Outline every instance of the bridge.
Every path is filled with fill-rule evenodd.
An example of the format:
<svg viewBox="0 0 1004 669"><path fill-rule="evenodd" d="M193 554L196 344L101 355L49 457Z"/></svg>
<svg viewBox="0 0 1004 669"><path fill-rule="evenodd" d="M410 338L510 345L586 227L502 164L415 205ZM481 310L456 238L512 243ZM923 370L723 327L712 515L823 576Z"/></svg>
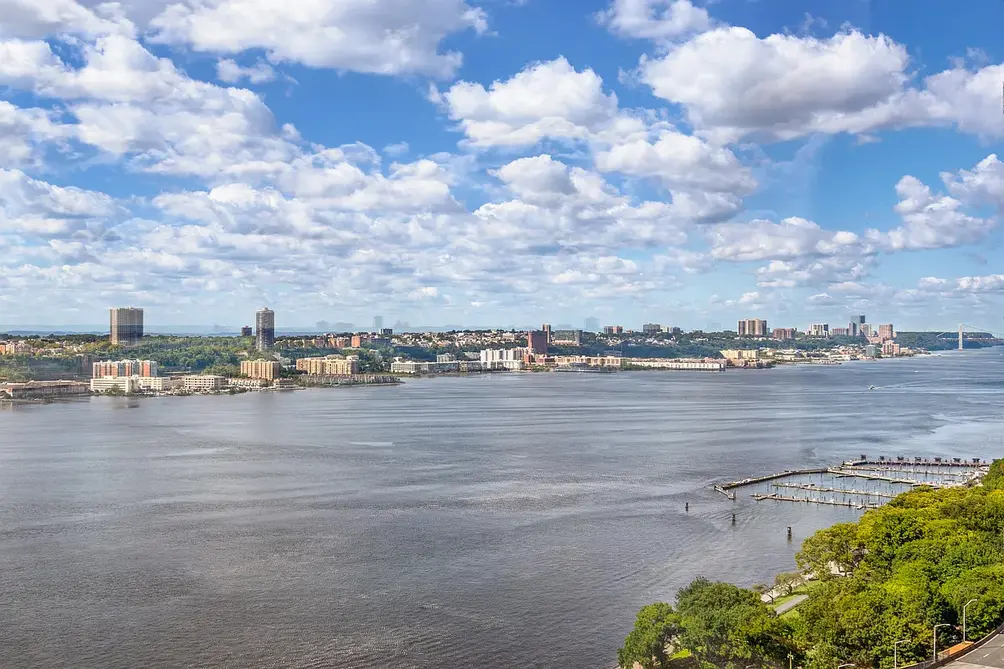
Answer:
<svg viewBox="0 0 1004 669"><path fill-rule="evenodd" d="M960 323L957 332L944 332L937 335L938 338L949 336L958 336L958 350L964 350L965 335L968 333L970 341L1000 340L1004 340L1004 333L996 332L986 328L981 328L973 325Z"/></svg>

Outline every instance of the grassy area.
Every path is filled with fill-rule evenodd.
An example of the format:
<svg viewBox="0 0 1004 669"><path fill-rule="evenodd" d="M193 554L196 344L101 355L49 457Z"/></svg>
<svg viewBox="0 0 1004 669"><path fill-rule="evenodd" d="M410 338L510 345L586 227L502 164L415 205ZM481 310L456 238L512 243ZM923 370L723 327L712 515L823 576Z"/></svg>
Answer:
<svg viewBox="0 0 1004 669"><path fill-rule="evenodd" d="M684 649L678 651L669 657L670 660L677 660L684 659L692 657L691 651Z"/></svg>
<svg viewBox="0 0 1004 669"><path fill-rule="evenodd" d="M821 582L817 580L813 581L810 581L794 589L791 595L776 598L776 599L768 605L775 609L780 606L800 595L809 594L811 590L819 586Z"/></svg>

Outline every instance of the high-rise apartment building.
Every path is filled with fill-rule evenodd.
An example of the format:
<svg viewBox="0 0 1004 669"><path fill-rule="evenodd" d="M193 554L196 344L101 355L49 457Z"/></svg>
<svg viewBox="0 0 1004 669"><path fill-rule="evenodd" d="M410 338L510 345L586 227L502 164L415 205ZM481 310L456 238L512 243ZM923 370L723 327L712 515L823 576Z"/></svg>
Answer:
<svg viewBox="0 0 1004 669"><path fill-rule="evenodd" d="M243 326L241 329L241 337L249 337L253 336L253 328L250 326Z"/></svg>
<svg viewBox="0 0 1004 669"><path fill-rule="evenodd" d="M603 326L603 334L623 334L623 326L617 325L612 325L608 326Z"/></svg>
<svg viewBox="0 0 1004 669"><path fill-rule="evenodd" d="M544 323L541 328L545 334L548 342L550 342L552 338L552 329L550 323Z"/></svg>
<svg viewBox="0 0 1004 669"><path fill-rule="evenodd" d="M643 324L642 332L645 334L654 334L661 333L663 330L660 324L653 323Z"/></svg>
<svg viewBox="0 0 1004 669"><path fill-rule="evenodd" d="M383 325L384 321L382 316L378 315L374 317L373 326L373 332L379 334L383 329Z"/></svg>
<svg viewBox="0 0 1004 669"><path fill-rule="evenodd" d="M773 328L773 339L785 341L795 339L798 331L794 328Z"/></svg>
<svg viewBox="0 0 1004 669"><path fill-rule="evenodd" d="M855 319L849 322L847 330L848 330L848 335L854 337L860 336L860 325Z"/></svg>
<svg viewBox="0 0 1004 669"><path fill-rule="evenodd" d="M895 332L893 324L880 324L878 327L878 335L881 340L891 340L895 338Z"/></svg>
<svg viewBox="0 0 1004 669"><path fill-rule="evenodd" d="M760 319L747 319L738 321L738 326L737 331L739 336L756 336L763 337L768 336L768 325L766 320Z"/></svg>
<svg viewBox="0 0 1004 669"><path fill-rule="evenodd" d="M264 307L256 313L256 348L260 351L269 350L274 347L275 339L275 316L273 311L268 308Z"/></svg>
<svg viewBox="0 0 1004 669"><path fill-rule="evenodd" d="M816 323L810 325L808 335L814 337L829 337L830 333L828 324L824 323Z"/></svg>
<svg viewBox="0 0 1004 669"><path fill-rule="evenodd" d="M857 322L859 326L864 324L867 323L866 315L858 315L856 318Z"/></svg>
<svg viewBox="0 0 1004 669"><path fill-rule="evenodd" d="M553 330L551 333L551 338L550 343L557 345L572 345L577 346L581 345L583 330Z"/></svg>
<svg viewBox="0 0 1004 669"><path fill-rule="evenodd" d="M542 330L540 331L531 331L527 333L527 346L529 353L546 355L548 346L548 337L546 332Z"/></svg>
<svg viewBox="0 0 1004 669"><path fill-rule="evenodd" d="M142 308L110 308L110 344L115 345L127 345L139 343L144 333L144 312Z"/></svg>
<svg viewBox="0 0 1004 669"><path fill-rule="evenodd" d="M584 331L594 333L599 331L599 320L594 317L589 317L584 320Z"/></svg>

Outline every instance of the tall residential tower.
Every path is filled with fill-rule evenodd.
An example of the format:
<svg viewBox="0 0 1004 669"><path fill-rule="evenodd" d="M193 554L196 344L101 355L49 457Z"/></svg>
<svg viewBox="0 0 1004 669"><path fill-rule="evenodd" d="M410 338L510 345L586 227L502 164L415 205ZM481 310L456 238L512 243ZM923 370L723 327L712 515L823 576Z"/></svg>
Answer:
<svg viewBox="0 0 1004 669"><path fill-rule="evenodd" d="M264 307L256 313L256 346L257 350L262 351L268 350L273 348L275 341L275 316L273 311Z"/></svg>
<svg viewBox="0 0 1004 669"><path fill-rule="evenodd" d="M144 334L144 312L142 308L110 308L110 344L115 345L126 345L139 343Z"/></svg>

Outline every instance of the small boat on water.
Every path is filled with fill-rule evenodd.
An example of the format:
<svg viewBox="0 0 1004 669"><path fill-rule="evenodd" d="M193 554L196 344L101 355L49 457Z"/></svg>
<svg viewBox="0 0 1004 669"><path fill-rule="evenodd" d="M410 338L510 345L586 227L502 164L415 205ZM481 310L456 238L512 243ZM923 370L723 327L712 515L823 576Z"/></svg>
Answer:
<svg viewBox="0 0 1004 669"><path fill-rule="evenodd" d="M868 388L868 390L876 390L877 388L876 386L872 385L871 384Z"/></svg>

